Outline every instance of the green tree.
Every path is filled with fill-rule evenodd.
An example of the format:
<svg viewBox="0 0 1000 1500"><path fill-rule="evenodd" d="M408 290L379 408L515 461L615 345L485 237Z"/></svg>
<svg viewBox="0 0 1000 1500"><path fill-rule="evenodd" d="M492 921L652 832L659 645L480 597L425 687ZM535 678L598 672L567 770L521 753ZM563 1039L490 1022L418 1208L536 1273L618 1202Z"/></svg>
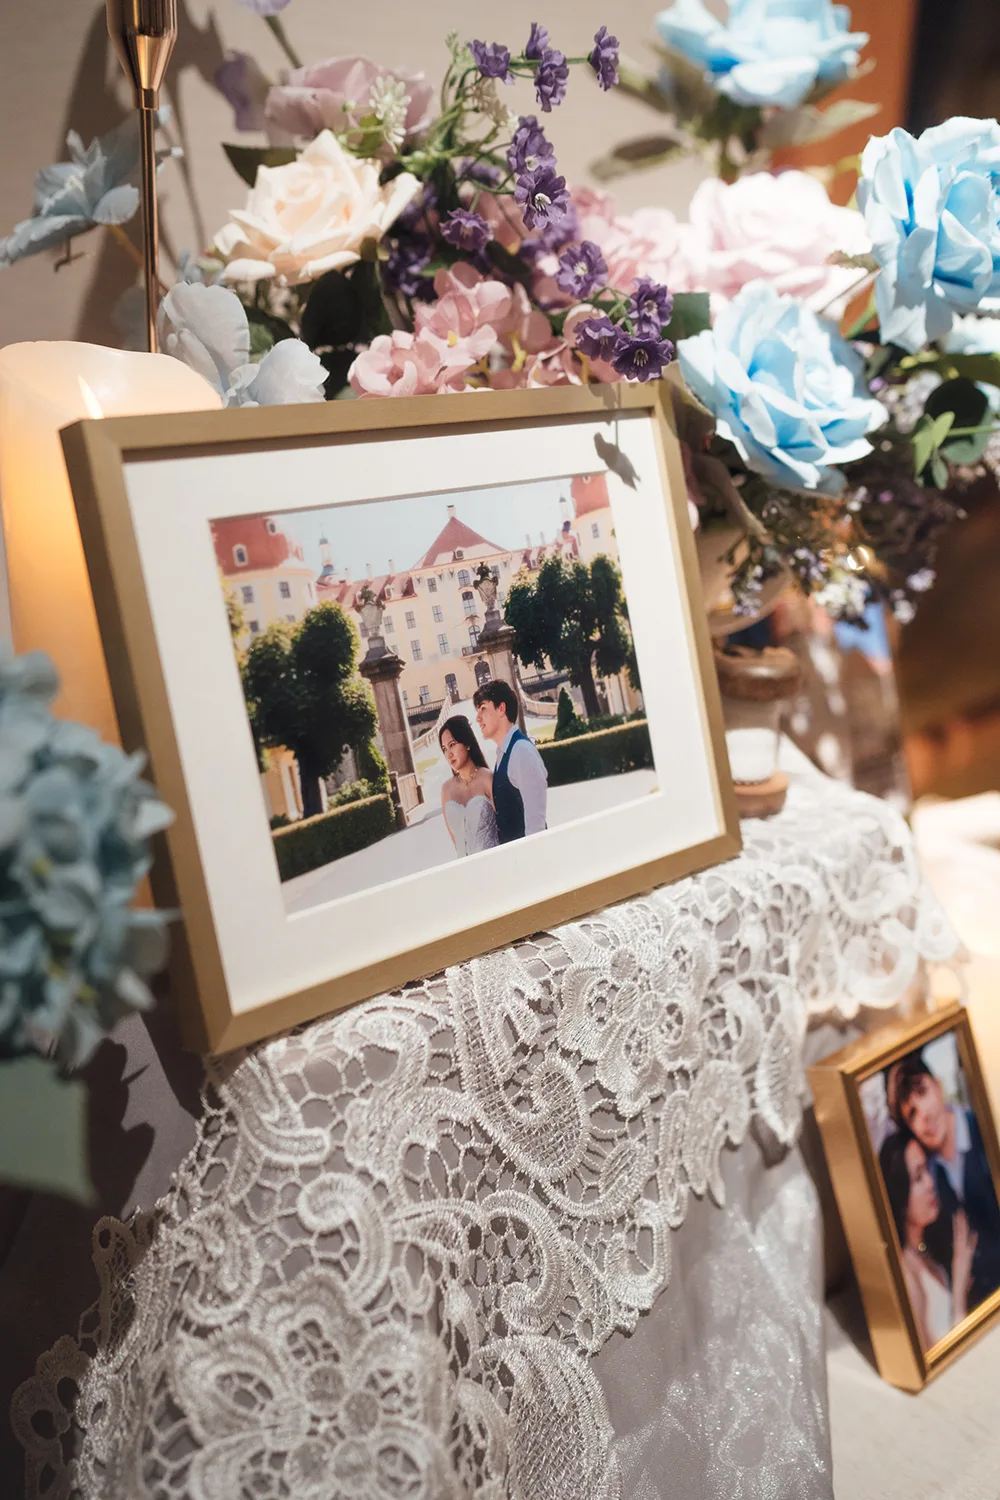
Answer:
<svg viewBox="0 0 1000 1500"><path fill-rule="evenodd" d="M563 687L560 691L557 707L556 725L553 738L557 741L576 736L585 729L585 724L578 714L568 691Z"/></svg>
<svg viewBox="0 0 1000 1500"><path fill-rule="evenodd" d="M617 675L628 663L631 640L623 614L624 602L620 576L612 560L601 554L588 566L582 562L568 563L556 556L544 561L535 580L520 576L511 583L504 614L517 636L514 649L522 664L542 669L547 659L555 669L568 671L572 683L580 688L588 718L597 716L600 711L593 674L603 677Z"/></svg>
<svg viewBox="0 0 1000 1500"><path fill-rule="evenodd" d="M370 743L378 722L369 686L355 674L359 639L348 617L338 605L322 604L309 611L298 625L274 624L250 643L243 669L244 688L255 738L260 747L287 747L296 757L300 774L304 817L321 812L320 780L334 771L348 748L360 751Z"/></svg>

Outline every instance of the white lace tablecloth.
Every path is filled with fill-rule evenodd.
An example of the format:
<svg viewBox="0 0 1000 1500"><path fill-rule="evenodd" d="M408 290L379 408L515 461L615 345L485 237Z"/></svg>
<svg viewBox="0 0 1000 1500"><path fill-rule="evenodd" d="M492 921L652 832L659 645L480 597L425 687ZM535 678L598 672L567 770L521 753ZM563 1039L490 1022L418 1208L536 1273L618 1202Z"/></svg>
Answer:
<svg viewBox="0 0 1000 1500"><path fill-rule="evenodd" d="M887 806L814 775L798 776L779 818L744 825L745 853L728 864L212 1064L197 1143L164 1201L127 1224L104 1218L94 1232L100 1295L78 1329L42 1355L11 1409L33 1497L156 1500L458 1500L640 1500L655 1496L821 1500L830 1493L816 1196L795 1148L804 1094L803 1045L809 1019L896 1003L927 961L947 961L956 942L921 880L905 823Z"/></svg>

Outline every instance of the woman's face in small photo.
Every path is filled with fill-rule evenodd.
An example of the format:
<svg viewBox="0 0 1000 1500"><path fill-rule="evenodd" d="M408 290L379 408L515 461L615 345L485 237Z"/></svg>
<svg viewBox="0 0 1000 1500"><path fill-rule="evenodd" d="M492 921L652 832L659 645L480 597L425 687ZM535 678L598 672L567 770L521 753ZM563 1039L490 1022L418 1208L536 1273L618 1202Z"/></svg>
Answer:
<svg viewBox="0 0 1000 1500"><path fill-rule="evenodd" d="M919 1226L930 1225L939 1215L939 1200L925 1151L918 1141L912 1140L907 1145L904 1156L910 1178L910 1193L908 1207L908 1217Z"/></svg>
<svg viewBox="0 0 1000 1500"><path fill-rule="evenodd" d="M441 742L442 750L446 760L454 773L458 773L465 765L469 757L468 748L455 739L449 730L444 730Z"/></svg>
<svg viewBox="0 0 1000 1500"><path fill-rule="evenodd" d="M923 1073L912 1080L908 1096L900 1111L903 1121L928 1151L939 1151L944 1144L947 1120L947 1109L939 1080Z"/></svg>

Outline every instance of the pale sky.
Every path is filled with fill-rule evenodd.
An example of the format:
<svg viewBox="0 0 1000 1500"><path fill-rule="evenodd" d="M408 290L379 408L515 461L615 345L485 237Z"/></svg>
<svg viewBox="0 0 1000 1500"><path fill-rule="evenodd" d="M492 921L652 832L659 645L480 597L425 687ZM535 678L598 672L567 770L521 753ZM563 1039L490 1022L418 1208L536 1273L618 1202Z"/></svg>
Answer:
<svg viewBox="0 0 1000 1500"><path fill-rule="evenodd" d="M307 561L319 571L321 565L319 541L325 535L330 542L335 569L349 568L354 580L362 579L370 562L375 575L387 574L390 557L399 573L407 570L422 558L447 521L447 507L454 504L457 518L506 551L525 545L526 532L531 534L532 544L553 539L561 523L560 497L570 500L570 479L493 487L467 491L286 512L277 517L282 530L303 546Z"/></svg>

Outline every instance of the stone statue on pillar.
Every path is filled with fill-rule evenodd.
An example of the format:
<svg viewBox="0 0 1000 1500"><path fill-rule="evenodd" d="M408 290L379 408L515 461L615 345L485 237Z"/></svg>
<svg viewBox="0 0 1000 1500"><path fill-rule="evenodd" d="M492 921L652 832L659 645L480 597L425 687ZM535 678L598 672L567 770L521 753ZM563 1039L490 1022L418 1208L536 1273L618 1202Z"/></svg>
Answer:
<svg viewBox="0 0 1000 1500"><path fill-rule="evenodd" d="M386 646L381 630L384 607L367 584L358 594L361 618L368 638L368 651L359 665L359 672L372 686L384 753L394 787L398 822L405 827L411 813L424 799L416 772L408 722L399 686L399 679L405 667L404 661Z"/></svg>
<svg viewBox="0 0 1000 1500"><path fill-rule="evenodd" d="M524 733L525 727L523 701L517 676L513 647L516 637L515 630L504 622L497 607L499 585L488 564L482 563L478 568L474 587L483 603L485 614L484 624L478 638L478 646L487 654L493 679L506 681L512 688L518 700L518 726Z"/></svg>

